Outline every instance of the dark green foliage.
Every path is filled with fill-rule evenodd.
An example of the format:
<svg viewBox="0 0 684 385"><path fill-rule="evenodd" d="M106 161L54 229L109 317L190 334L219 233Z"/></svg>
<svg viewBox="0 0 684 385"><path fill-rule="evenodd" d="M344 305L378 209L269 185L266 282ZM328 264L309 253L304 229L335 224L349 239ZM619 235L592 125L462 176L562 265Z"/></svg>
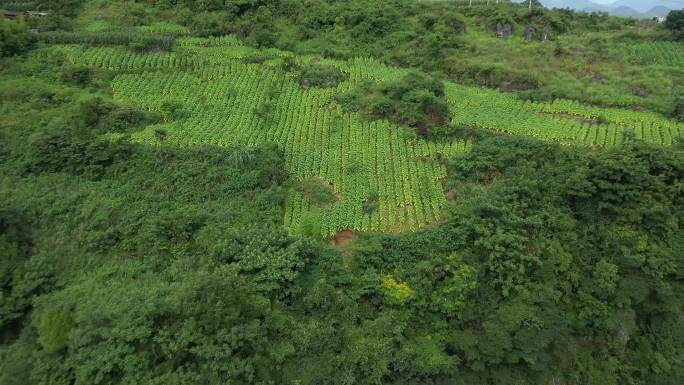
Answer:
<svg viewBox="0 0 684 385"><path fill-rule="evenodd" d="M110 132L130 132L161 120L157 113L140 111L128 106L116 104L111 101L98 97L92 97L80 102L78 112L79 117L84 125L89 129L99 133ZM176 116L181 114L174 110Z"/></svg>
<svg viewBox="0 0 684 385"><path fill-rule="evenodd" d="M188 116L188 113L184 109L184 105L180 102L173 100L166 100L161 104L160 109L163 118L165 122L182 119Z"/></svg>
<svg viewBox="0 0 684 385"><path fill-rule="evenodd" d="M348 75L338 68L333 66L323 64L315 62L311 62L306 65L298 69L298 74L299 82L302 87L307 88L312 86L321 88L336 87L341 82L348 79Z"/></svg>
<svg viewBox="0 0 684 385"><path fill-rule="evenodd" d="M166 36L157 36L153 35L149 36L139 35L134 38L128 44L129 48L135 51L139 52L162 51L171 51L173 47L174 43L174 39Z"/></svg>
<svg viewBox="0 0 684 385"><path fill-rule="evenodd" d="M485 63L476 62L466 65L454 65L450 71L450 76L462 83L497 88L503 91L524 90L533 90L539 87L541 82L537 74L530 72L520 68L513 68L507 64L499 63Z"/></svg>
<svg viewBox="0 0 684 385"><path fill-rule="evenodd" d="M109 167L118 161L126 159L130 154L130 146L124 143L112 142L105 139L93 141L90 137L82 137L76 132L64 131L60 128L44 132L34 138L31 144L31 152L28 158L26 169L30 173L48 172L67 172L92 178L102 178Z"/></svg>
<svg viewBox="0 0 684 385"><path fill-rule="evenodd" d="M457 204L432 227L408 235L345 234L354 240L338 250L308 235L319 234L319 218L313 215L290 233L281 227L286 188L297 188L316 204L328 208L339 203L327 182L313 178L297 183L286 181L285 161L278 147L171 147L166 138L178 131L163 125L154 125L155 146L133 144L128 135L149 125L187 118L182 103L165 100L159 114L139 111L111 100L103 86L108 74L71 65L62 58L40 49L0 62L0 385L63 384L456 384L679 385L684 383L684 335L681 324L684 301L684 215L684 155L681 147L651 147L629 137L624 147L598 150L560 146L507 136L494 137L450 124L441 80L414 73L396 82L372 83L339 98L340 103L373 119L393 119L433 138L477 137L473 152L448 161L446 184ZM467 7L400 0L382 1L163 0L148 4L127 2L116 16L123 29L160 20L177 20L201 36L235 34L254 44L336 57L375 56L392 63L440 71L461 82L498 87L538 101L566 96L608 105L644 105L675 117L682 116L675 68L617 65L621 53L605 30L630 24L604 15L532 9L517 5ZM520 26L537 23L565 35L554 44L497 39L476 29L498 19ZM81 14L78 2L31 2L54 11L54 16L28 24L49 23L60 31L42 36L44 44L91 38L80 31L63 35L75 22L61 13ZM339 69L314 62L301 68L286 61L285 67L316 87L335 86L347 77ZM89 42L94 45L132 45L144 50L160 48L106 31ZM279 95L275 90L255 108L264 125L269 125ZM658 31L619 37L625 43L670 36ZM649 88L650 95L636 104L628 92L637 83ZM378 196L369 196L361 206L368 213L379 211ZM589 66L607 73L596 83L581 71ZM277 57L270 52L244 61L269 64ZM108 11L105 1L87 11ZM30 47L19 44L18 55ZM530 65L534 60L550 69Z"/></svg>
<svg viewBox="0 0 684 385"><path fill-rule="evenodd" d="M164 279L160 276L153 277L138 263L124 270L102 269L82 283L40 299L40 306L60 306L72 308L75 324L70 323L68 337L64 342L69 351L65 356L43 354L37 357L39 370L34 375L44 381L53 381L61 376L63 384L72 379L85 383L113 383L122 382L181 384L198 381L213 384L226 383L255 383L254 379L270 380L272 368L293 352L294 348L288 341L289 322L282 309L265 297L256 293L251 283L228 266L209 271L186 273L179 279ZM42 318L37 327L41 335L44 328ZM138 290L141 279L145 283L146 291ZM111 349L112 343L120 347L115 350ZM105 358L107 365L100 364Z"/></svg>
<svg viewBox="0 0 684 385"><path fill-rule="evenodd" d="M684 10L672 10L668 15L665 21L664 25L667 29L671 31L676 38L684 41Z"/></svg>
<svg viewBox="0 0 684 385"><path fill-rule="evenodd" d="M360 88L338 98L339 102L346 108L353 111L359 111L370 119L385 119L414 128L422 135L427 135L430 129L447 126L450 120L449 108L444 97L444 87L441 81L419 73L410 73L399 80L380 83L368 83Z"/></svg>
<svg viewBox="0 0 684 385"><path fill-rule="evenodd" d="M504 10L498 9L486 15L484 22L486 29L492 32L496 30L497 26L502 25L510 25L513 32L515 24L515 21L512 15Z"/></svg>
<svg viewBox="0 0 684 385"><path fill-rule="evenodd" d="M50 11L54 13L69 15L73 15L80 10L80 6L83 4L84 0L19 0L17 1L10 1L14 5L18 5L18 8L10 7L19 11L32 11L39 10Z"/></svg>
<svg viewBox="0 0 684 385"><path fill-rule="evenodd" d="M0 57L17 55L27 51L30 47L32 40L27 27L22 21L10 21L0 18Z"/></svg>
<svg viewBox="0 0 684 385"><path fill-rule="evenodd" d="M90 82L92 78L93 74L93 69L86 67L82 66L70 65L65 65L62 69L61 80L68 83L72 83L78 86L83 87L87 86Z"/></svg>
<svg viewBox="0 0 684 385"><path fill-rule="evenodd" d="M681 96L676 99L675 104L674 110L672 111L671 116L674 119L681 122L684 122L684 96Z"/></svg>
<svg viewBox="0 0 684 385"><path fill-rule="evenodd" d="M16 297L12 295L15 277L22 269L31 252L32 242L29 225L23 217L15 210L3 207L0 210L0 288L2 295L0 295L0 328L0 342L7 342L18 330L11 324L18 321L24 316L29 304L26 298Z"/></svg>
<svg viewBox="0 0 684 385"><path fill-rule="evenodd" d="M66 172L96 179L105 176L109 167L128 158L134 149L126 141L101 138L96 136L105 132L130 132L153 122L158 118L154 114L141 112L129 107L117 105L100 97L92 97L80 101L73 117L65 121L55 120L32 136L29 151L26 157L26 171L33 173L48 172Z"/></svg>
<svg viewBox="0 0 684 385"><path fill-rule="evenodd" d="M256 11L256 13L250 26L250 33L248 38L260 47L266 47L273 46L277 40L277 31L274 27L273 22L273 15L270 9L265 6L260 6Z"/></svg>
<svg viewBox="0 0 684 385"><path fill-rule="evenodd" d="M379 207L379 198L378 194L374 192L363 202L363 209L367 214L371 214L377 211Z"/></svg>
<svg viewBox="0 0 684 385"><path fill-rule="evenodd" d="M551 11L546 10L541 7L534 7L528 11L518 16L518 23L527 26L532 26L538 34L540 32L545 28L555 33L561 33L566 32L569 28L568 24L562 18L556 18L557 14Z"/></svg>
<svg viewBox="0 0 684 385"><path fill-rule="evenodd" d="M127 46L133 50L141 52L144 51L171 51L176 40L172 37L131 30L118 30L109 30L90 33L84 32L71 32L57 31L40 33L37 36L41 41L53 44L83 44L97 46L103 46L116 45Z"/></svg>
<svg viewBox="0 0 684 385"><path fill-rule="evenodd" d="M463 198L451 219L439 227L408 237L385 237L367 242L357 250L358 263L366 270L391 271L417 292L403 308L405 312L428 305L410 319L413 331L429 324L433 343L439 344L440 322L430 317L431 311L454 315L443 322L446 346L436 350L459 360L458 369L449 368L467 383L514 384L561 381L572 384L640 383L640 378L649 378L649 383L671 384L682 380L682 372L671 362L681 362L684 351L672 347L682 344L681 332L659 332L681 315L682 295L675 294L682 288L680 251L684 240L680 225L684 202L680 198L684 175L684 158L680 150L666 150L637 143L623 149L595 152L557 147L526 140L501 137L478 144L471 155L452 161L450 182ZM443 308L442 298L455 294L456 311ZM418 378L418 373L403 372L401 379ZM440 292L437 286L451 278L455 279ZM427 372L413 361L412 370ZM411 340L410 346L417 350L420 340ZM436 302L430 306L429 294L435 295ZM432 281L425 293L418 289Z"/></svg>
<svg viewBox="0 0 684 385"><path fill-rule="evenodd" d="M319 178L309 178L297 183L296 189L309 198L314 205L319 206L325 206L333 204L336 200L336 198L331 186L325 181Z"/></svg>

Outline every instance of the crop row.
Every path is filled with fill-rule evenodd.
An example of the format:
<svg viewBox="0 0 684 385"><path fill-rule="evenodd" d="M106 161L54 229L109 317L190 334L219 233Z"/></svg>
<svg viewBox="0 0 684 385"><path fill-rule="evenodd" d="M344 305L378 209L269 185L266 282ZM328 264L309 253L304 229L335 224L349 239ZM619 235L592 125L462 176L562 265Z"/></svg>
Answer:
<svg viewBox="0 0 684 385"><path fill-rule="evenodd" d="M180 145L255 146L265 143L278 143L284 150L286 172L296 181L315 177L329 184L336 195L336 203L318 207L303 193L293 189L288 196L284 216L286 226L294 232L314 229L327 236L343 229L392 232L415 230L439 219L447 202L442 184L446 169L439 159L471 151L471 144L463 141L440 143L418 139L408 128L396 126L386 121L367 121L356 114L344 112L331 98L336 94L367 78L379 81L401 77L406 71L389 67L370 59L354 59L348 62L326 61L351 74L350 79L336 88L304 90L284 72L264 65L246 63L241 60L246 47L231 47L229 39L225 45L200 41L185 44L183 54L141 54L110 48L85 49L78 46L60 47L72 61L120 72L112 82L115 97L122 102L147 109L165 112L171 101L180 111L164 115L166 120L134 135L135 140L156 145L161 138L154 132L161 128L167 132L163 140ZM619 145L629 131L649 142L669 144L682 135L682 126L657 115L613 109L596 109L561 100L550 104L524 102L509 94L446 83L446 94L453 113L453 123L570 144L597 146Z"/></svg>

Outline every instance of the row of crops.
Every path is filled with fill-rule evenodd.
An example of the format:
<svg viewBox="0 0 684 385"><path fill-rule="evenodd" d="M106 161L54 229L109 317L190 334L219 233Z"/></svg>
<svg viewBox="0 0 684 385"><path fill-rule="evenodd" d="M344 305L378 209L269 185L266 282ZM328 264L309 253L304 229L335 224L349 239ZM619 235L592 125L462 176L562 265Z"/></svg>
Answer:
<svg viewBox="0 0 684 385"><path fill-rule="evenodd" d="M176 69L193 68L203 65L198 57L173 53L140 53L132 52L126 49L117 47L100 47L88 48L78 45L64 45L62 46L56 46L52 49L63 53L70 61L88 66L100 68L118 72L125 71L129 71L152 70L165 68Z"/></svg>
<svg viewBox="0 0 684 385"><path fill-rule="evenodd" d="M166 22L158 22L150 25L142 26L138 27L138 30L145 32L156 33L165 35L176 36L181 36L190 34L190 29L184 26Z"/></svg>
<svg viewBox="0 0 684 385"><path fill-rule="evenodd" d="M291 190L286 207L285 224L294 231L313 221L324 235L332 235L343 228L363 231L412 231L439 219L446 202L441 180L446 176L445 166L437 161L438 155L449 156L469 151L471 145L465 142L433 143L418 139L411 131L393 126L387 121L368 122L355 114L349 114L329 103L333 90L304 91L284 73L235 61L219 70L211 65L196 71L151 71L139 73L122 73L113 80L112 86L116 96L120 101L151 110L159 109L165 101L174 101L184 105L189 116L180 120L150 127L136 136L137 140L151 144L159 143L154 131L161 128L167 132L166 141L183 145L209 144L222 146L239 145L253 146L270 142L281 144L284 150L287 171L296 180L318 177L330 184L340 200L329 207L316 207L305 194ZM272 108L268 117L259 116L258 109L267 102ZM371 210L363 209L369 200L377 200L377 205Z"/></svg>
<svg viewBox="0 0 684 385"><path fill-rule="evenodd" d="M542 140L571 144L595 146L607 146L620 145L627 134L654 144L671 145L684 134L684 125L667 119L657 114L619 109L600 108L584 106L575 101L557 100L551 103L538 103L520 100L513 95L490 90L448 84L446 89L448 98L453 107L454 122L461 125L476 127L519 135L532 136Z"/></svg>
<svg viewBox="0 0 684 385"><path fill-rule="evenodd" d="M647 42L625 46L625 50L628 58L632 61L640 64L651 65L661 65L679 67L684 67L684 44L676 42L657 41L659 42Z"/></svg>
<svg viewBox="0 0 684 385"><path fill-rule="evenodd" d="M447 201L441 180L446 176L446 168L438 159L469 152L471 144L463 141L436 143L420 139L409 129L396 126L386 121L368 121L355 114L345 113L332 99L336 93L349 89L362 80L371 79L379 81L401 77L407 71L386 66L371 59L358 58L346 62L325 60L349 73L349 79L334 88L304 90L277 66L250 63L249 56L266 52L242 46L234 38L184 39L180 49L173 53L134 53L118 48L85 48L74 44L59 47L72 61L118 72L112 83L115 97L122 102L153 110L160 110L167 101L183 106L183 114L171 121L148 127L134 136L135 140L151 144L159 143L158 129L165 130L164 142L187 146L205 144L223 146L277 143L284 149L286 170L294 180L305 180L315 177L330 185L336 196L336 203L320 206L295 188L288 193L284 224L294 232L310 226L328 237L343 229L391 232L412 231L439 220ZM539 138L563 143L607 146L620 144L629 129L636 136L653 143L671 144L683 132L682 127L657 115L620 110L596 109L565 101L557 101L551 104L524 102L509 94L448 83L446 87L447 98L453 109L454 123ZM268 51L268 57L277 58L287 53ZM298 61L313 60L309 57L296 57Z"/></svg>

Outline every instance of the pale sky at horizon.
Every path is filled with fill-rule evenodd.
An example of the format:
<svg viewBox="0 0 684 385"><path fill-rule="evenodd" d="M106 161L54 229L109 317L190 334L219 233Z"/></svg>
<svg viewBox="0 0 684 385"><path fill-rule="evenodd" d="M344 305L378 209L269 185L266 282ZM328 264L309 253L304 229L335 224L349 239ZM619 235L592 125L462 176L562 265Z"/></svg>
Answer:
<svg viewBox="0 0 684 385"><path fill-rule="evenodd" d="M603 4L608 4L616 2L618 0L592 0L593 2ZM644 0L639 3L646 5L647 5L655 2L651 0Z"/></svg>

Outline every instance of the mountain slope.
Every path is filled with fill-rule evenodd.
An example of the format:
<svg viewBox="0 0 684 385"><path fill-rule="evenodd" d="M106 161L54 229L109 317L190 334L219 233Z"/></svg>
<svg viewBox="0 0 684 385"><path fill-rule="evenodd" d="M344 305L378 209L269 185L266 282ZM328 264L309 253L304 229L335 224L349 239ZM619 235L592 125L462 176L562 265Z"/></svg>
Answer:
<svg viewBox="0 0 684 385"><path fill-rule="evenodd" d="M641 16L641 13L636 10L635 9L628 6L621 6L611 10L610 13L615 16L624 17L632 17L636 18Z"/></svg>
<svg viewBox="0 0 684 385"><path fill-rule="evenodd" d="M182 101L184 116L176 120L152 125L133 135L134 141L156 145L159 132L163 130L165 143L178 145L255 146L267 143L277 143L284 147L286 172L294 180L304 183L313 179L331 187L338 199L328 205L317 205L306 193L294 190L288 194L284 222L293 233L312 228L326 236L332 236L341 230L381 232L409 232L439 221L447 204L442 182L447 170L439 159L470 151L471 144L460 140L436 143L418 137L406 127L382 120L369 121L358 113L344 111L334 97L356 87L364 81L399 80L408 73L405 69L387 66L376 60L359 58L346 61L327 59L319 63L335 67L350 76L333 88L303 88L281 69L287 56L304 65L316 59L293 56L287 52L269 49L269 64L254 64L253 57L263 57L264 51L243 45L234 37L216 39L186 38L179 43L180 49L173 53L133 53L124 49L66 45L52 47L77 65L105 68L116 73L111 85L115 99L143 110L162 111L166 101ZM673 123L659 115L625 110L588 107L572 101L558 99L551 103L529 103L509 94L445 82L445 99L452 111L452 123L458 127L472 127L515 135L531 136L550 142L597 147L620 146L623 137L635 127L646 127L634 133L638 138L654 144L671 145L684 131L684 125ZM582 121L603 117L601 124L586 124ZM367 201L376 208L367 209ZM584 117L581 122L571 116Z"/></svg>
<svg viewBox="0 0 684 385"><path fill-rule="evenodd" d="M660 5L661 6L656 6L652 8L646 12L642 13L642 16L649 17L649 18L654 17L663 17L667 16L671 9L667 7Z"/></svg>
<svg viewBox="0 0 684 385"><path fill-rule="evenodd" d="M606 4L601 4L588 0L580 0L576 1L568 0L543 0L542 4L549 8L568 8L579 11L592 12L606 12L614 16L639 18L644 17L666 16L671 10L678 9L684 9L684 0L661 0L645 2L641 0L618 0L612 3Z"/></svg>

